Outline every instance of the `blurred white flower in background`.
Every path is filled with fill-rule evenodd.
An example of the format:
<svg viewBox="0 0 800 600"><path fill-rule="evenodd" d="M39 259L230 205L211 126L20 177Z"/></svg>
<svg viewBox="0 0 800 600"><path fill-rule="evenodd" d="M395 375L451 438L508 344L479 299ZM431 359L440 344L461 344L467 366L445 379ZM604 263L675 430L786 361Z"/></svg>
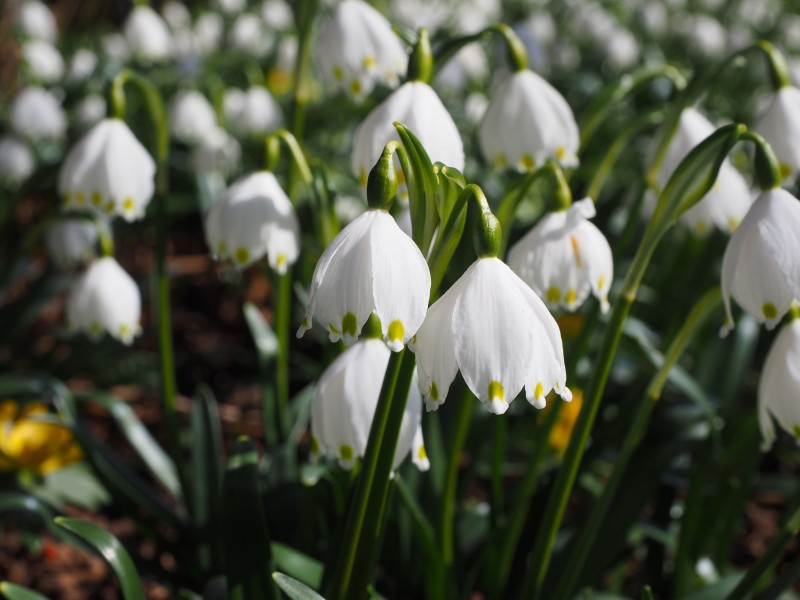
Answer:
<svg viewBox="0 0 800 600"><path fill-rule="evenodd" d="M86 131L106 117L107 110L107 106L105 98L98 94L91 94L86 96L77 104L73 110L74 121L80 130Z"/></svg>
<svg viewBox="0 0 800 600"><path fill-rule="evenodd" d="M434 84L436 87L452 93L463 93L470 81L481 81L489 74L489 65L484 51L479 44L467 44L436 73Z"/></svg>
<svg viewBox="0 0 800 600"><path fill-rule="evenodd" d="M221 127L216 127L207 131L200 141L192 150L190 157L190 163L196 174L215 172L224 177L229 176L237 170L241 155L241 147L237 140Z"/></svg>
<svg viewBox="0 0 800 600"><path fill-rule="evenodd" d="M733 327L734 323L730 308L730 297L759 322L771 329L776 326L789 309L793 301L800 298L800 207L800 201L787 191L777 188L762 192L752 205L727 245L722 264L721 285L726 311L726 320L721 335L726 335Z"/></svg>
<svg viewBox="0 0 800 600"><path fill-rule="evenodd" d="M199 50L202 55L209 55L218 49L221 43L224 32L224 22L222 18L219 14L211 12L203 12L197 19L194 26L194 34L196 38Z"/></svg>
<svg viewBox="0 0 800 600"><path fill-rule="evenodd" d="M274 43L274 35L269 31L264 22L257 14L245 13L238 16L234 22L228 35L228 42L232 48L255 58L263 58L270 50Z"/></svg>
<svg viewBox="0 0 800 600"><path fill-rule="evenodd" d="M22 47L22 54L27 74L33 81L49 84L56 83L63 78L65 70L64 60L54 45L49 42L41 40L33 40L24 43Z"/></svg>
<svg viewBox="0 0 800 600"><path fill-rule="evenodd" d="M169 0L161 7L161 13L164 20L173 32L186 29L191 26L191 13L185 4L178 0Z"/></svg>
<svg viewBox="0 0 800 600"><path fill-rule="evenodd" d="M280 274L285 274L298 258L300 245L298 220L291 202L273 174L265 170L249 175L237 181L218 199L213 203L205 221L206 237L213 256L216 260L230 259L238 269L243 269L266 255L271 268Z"/></svg>
<svg viewBox="0 0 800 600"><path fill-rule="evenodd" d="M226 15L236 15L242 12L247 5L247 0L214 0L213 5Z"/></svg>
<svg viewBox="0 0 800 600"><path fill-rule="evenodd" d="M474 262L458 280L429 308L426 318L410 346L416 355L420 389L428 411L435 410L445 401L450 386L459 370L473 394L494 414L504 414L510 403L524 387L528 401L538 408L545 406L545 396L553 389L566 400L571 400L571 394L566 385L566 371L560 332L554 319L538 296L504 263L496 257L483 257Z"/></svg>
<svg viewBox="0 0 800 600"><path fill-rule="evenodd" d="M677 26L677 30L681 32L690 50L698 53L704 58L715 58L721 56L729 48L728 35L723 25L714 17L710 15L700 14L685 17Z"/></svg>
<svg viewBox="0 0 800 600"><path fill-rule="evenodd" d="M101 40L103 52L108 60L119 65L124 65L130 60L131 52L126 39L123 34L116 32L111 32L104 35Z"/></svg>
<svg viewBox="0 0 800 600"><path fill-rule="evenodd" d="M231 88L226 90L223 101L223 112L226 125L234 135L241 137L266 135L279 127L282 121L282 112L279 105L266 88L259 86L253 86L245 90Z"/></svg>
<svg viewBox="0 0 800 600"><path fill-rule="evenodd" d="M540 76L527 69L515 72L494 92L479 129L479 139L482 151L487 160L499 168L512 168L522 172L542 166L547 160L553 160L566 167L576 166L579 141L578 128L571 109L561 94Z"/></svg>
<svg viewBox="0 0 800 600"><path fill-rule="evenodd" d="M341 467L345 469L351 469L357 459L364 455L385 372L389 361L390 351L380 339L365 339L349 348L335 359L321 376L315 390L311 413L312 459L316 460L329 450L336 456ZM423 442L421 426L422 401L414 378L409 391L393 461L393 469L397 469L404 459L411 453L412 462L423 472L430 468Z"/></svg>
<svg viewBox="0 0 800 600"><path fill-rule="evenodd" d="M787 85L780 88L775 95L770 105L760 119L755 129L770 144L782 168L784 177L796 176L800 168L800 89Z"/></svg>
<svg viewBox="0 0 800 600"><path fill-rule="evenodd" d="M96 256L99 233L98 227L102 228L105 235L110 235L110 225L104 217L98 217L96 221L83 218L67 217L56 221L48 226L44 235L45 246L50 259L58 268L66 270L75 268L80 266Z"/></svg>
<svg viewBox="0 0 800 600"><path fill-rule="evenodd" d="M27 144L11 136L4 136L0 138L0 183L13 186L17 186L25 182L33 172L35 168L35 160L33 154Z"/></svg>
<svg viewBox="0 0 800 600"><path fill-rule="evenodd" d="M217 126L217 117L214 109L204 95L195 90L183 90L174 97L169 106L169 116L172 134L179 140L188 144L194 144L200 142L206 133Z"/></svg>
<svg viewBox="0 0 800 600"><path fill-rule="evenodd" d="M61 166L58 182L58 190L66 208L80 210L88 209L110 216L118 215L129 221L142 218L154 192L156 165L152 158L123 120L108 118L99 122L72 147Z"/></svg>
<svg viewBox="0 0 800 600"><path fill-rule="evenodd" d="M32 39L38 39L50 42L55 42L58 37L58 29L56 21L52 12L46 4L37 0L26 0L21 3L18 14L16 24L23 36Z"/></svg>
<svg viewBox="0 0 800 600"><path fill-rule="evenodd" d="M69 66L67 74L67 78L70 83L81 83L88 79L95 71L98 65L98 59L96 54L91 50L87 48L81 48L74 53L70 59Z"/></svg>
<svg viewBox="0 0 800 600"><path fill-rule="evenodd" d="M162 61L168 59L172 54L172 36L164 20L150 6L136 5L130 12L124 25L124 34L131 54L138 60L145 63Z"/></svg>
<svg viewBox="0 0 800 600"><path fill-rule="evenodd" d="M782 328L772 345L765 360L758 386L758 416L762 437L762 452L771 449L776 436L773 418L783 430L790 434L800 443L800 321L796 318Z"/></svg>
<svg viewBox="0 0 800 600"><path fill-rule="evenodd" d="M594 204L589 197L573 204L569 209L548 214L508 251L508 266L551 307L562 306L571 312L580 307L591 291L600 302L602 311L606 312L609 306L607 296L613 277L613 263L611 249L603 233L588 220L596 215Z"/></svg>
<svg viewBox="0 0 800 600"><path fill-rule="evenodd" d="M291 29L294 25L294 16L290 4L284 0L264 0L261 5L260 14L265 23L272 29L276 31L286 31Z"/></svg>
<svg viewBox="0 0 800 600"><path fill-rule="evenodd" d="M467 96L464 107L465 114L471 126L475 126L479 125L483 118L489 105L489 100L482 92L473 92Z"/></svg>
<svg viewBox="0 0 800 600"><path fill-rule="evenodd" d="M388 142L400 139L393 124L397 120L404 124L408 130L415 134L426 149L432 162L440 161L444 164L463 171L465 160L463 146L458 130L452 118L433 89L428 84L418 81L411 81L402 85L371 112L358 127L355 133L351 163L352 172L357 177L362 188L366 186L368 174L379 158Z"/></svg>
<svg viewBox="0 0 800 600"><path fill-rule="evenodd" d="M398 85L401 76L405 74L408 62L408 56L402 43L384 16L362 0L342 0L321 27L317 42L317 59L323 76L330 87L343 90L358 99L370 93L376 83L382 83L391 87Z"/></svg>
<svg viewBox="0 0 800 600"><path fill-rule="evenodd" d="M450 19L454 7L447 2L431 2L427 0L391 0L390 9L393 20L413 30L418 30L425 27L432 33L436 31Z"/></svg>
<svg viewBox="0 0 800 600"><path fill-rule="evenodd" d="M17 95L12 104L9 118L12 130L29 141L35 143L46 140L58 141L64 138L67 126L67 120L59 99L52 93L42 88L30 86L25 88Z"/></svg>
<svg viewBox="0 0 800 600"><path fill-rule="evenodd" d="M68 326L72 329L86 334L95 339L99 339L105 332L128 346L140 332L141 300L139 288L131 277L118 263L113 257L104 257L93 261L75 283L67 303L66 309Z"/></svg>

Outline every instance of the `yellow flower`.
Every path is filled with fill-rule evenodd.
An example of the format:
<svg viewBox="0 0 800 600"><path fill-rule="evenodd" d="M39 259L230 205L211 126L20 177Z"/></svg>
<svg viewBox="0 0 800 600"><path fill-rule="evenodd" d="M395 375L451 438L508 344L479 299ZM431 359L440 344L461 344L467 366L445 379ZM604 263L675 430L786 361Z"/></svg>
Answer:
<svg viewBox="0 0 800 600"><path fill-rule="evenodd" d="M549 435L548 443L559 455L563 455L569 443L572 432L582 406L582 402L583 398L581 389L572 389L573 398L571 402L563 402L559 411L557 419ZM552 409L553 403L548 401L547 407L542 412L541 419L544 419L547 412Z"/></svg>
<svg viewBox="0 0 800 600"><path fill-rule="evenodd" d="M31 403L21 406L10 400L0 401L0 470L26 470L44 474L54 471L81 458L81 451L68 428L60 425L39 420L38 416L48 414L47 408L41 403Z"/></svg>

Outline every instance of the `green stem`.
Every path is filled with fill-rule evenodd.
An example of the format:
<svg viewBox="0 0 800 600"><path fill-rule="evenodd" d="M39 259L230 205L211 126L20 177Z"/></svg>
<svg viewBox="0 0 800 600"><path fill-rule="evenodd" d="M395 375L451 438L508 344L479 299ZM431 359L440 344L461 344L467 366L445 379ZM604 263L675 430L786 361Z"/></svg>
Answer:
<svg viewBox="0 0 800 600"><path fill-rule="evenodd" d="M312 83L310 75L313 45L313 28L315 19L317 0L300 0L296 7L296 22L298 33L298 53L295 68L295 91L292 101L292 122L291 131L296 139L302 140L304 135L305 117L305 109L312 96Z"/></svg>
<svg viewBox="0 0 800 600"><path fill-rule="evenodd" d="M659 399L665 382L670 372L697 331L721 306L721 293L718 288L714 288L703 296L694 307L668 349L661 367L652 379L633 419L632 423L619 454L615 459L612 473L580 533L571 555L567 559L565 573L581 574L590 551L628 465L646 430L652 410ZM559 599L568 599L581 579L574 576L565 576L561 580L552 598Z"/></svg>
<svg viewBox="0 0 800 600"><path fill-rule="evenodd" d="M742 139L753 142L755 147L754 162L754 168L755 178L761 190L764 191L780 187L783 179L782 170L775 154L771 147L762 136L753 131L749 130L742 133Z"/></svg>
<svg viewBox="0 0 800 600"><path fill-rule="evenodd" d="M291 269L287 273L278 277L275 313L275 326L278 339L278 353L276 363L276 391L278 418L282 440L287 437L291 429L291 416L289 408L290 388L289 374L290 366L290 328L292 308L292 286Z"/></svg>
<svg viewBox="0 0 800 600"><path fill-rule="evenodd" d="M494 567L489 567L489 574L488 597L495 599L504 597L503 592L507 585L520 537L523 532L526 519L531 507L531 501L540 480L542 460L546 454L550 433L557 421L563 402L560 396L556 396L553 401L545 420L535 431L536 443L528 462L524 477L515 493L509 519L504 528L497 533L499 549Z"/></svg>
<svg viewBox="0 0 800 600"><path fill-rule="evenodd" d="M111 91L112 107L117 116L125 116L125 97L124 86L131 82L141 94L152 122L155 137L154 154L157 167L155 191L156 223L156 296L158 341L162 399L168 443L171 455L181 475L181 481L185 481L179 436L176 406L177 392L171 320L169 277L167 270L167 196L169 189L169 135L168 122L163 100L156 87L145 77L126 69L120 72L112 82Z"/></svg>
<svg viewBox="0 0 800 600"><path fill-rule="evenodd" d="M726 598L726 600L743 600L754 590L758 582L768 569L772 568L784 551L787 544L800 533L800 495L797 495L792 505L790 516L783 525L779 533L772 541L765 552Z"/></svg>
<svg viewBox="0 0 800 600"><path fill-rule="evenodd" d="M445 571L452 567L454 557L453 544L453 530L458 482L458 475L461 455L467 436L474 406L476 401L471 392L468 390L457 404L454 430L447 453L447 463L444 489L441 498L439 526L439 540Z"/></svg>
<svg viewBox="0 0 800 600"><path fill-rule="evenodd" d="M378 521L381 516L388 485L395 449L414 366L414 355L406 350L390 356L372 423L366 449L347 516L340 547L332 564L326 565L327 597L336 600L353 597L360 599L365 593L370 577L371 558L374 554Z"/></svg>

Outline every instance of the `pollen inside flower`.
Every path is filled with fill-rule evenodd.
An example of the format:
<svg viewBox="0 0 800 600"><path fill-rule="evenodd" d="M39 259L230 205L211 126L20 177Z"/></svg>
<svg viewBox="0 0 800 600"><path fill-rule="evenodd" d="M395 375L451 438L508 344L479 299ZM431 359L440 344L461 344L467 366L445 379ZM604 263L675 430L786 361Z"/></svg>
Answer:
<svg viewBox="0 0 800 600"><path fill-rule="evenodd" d="M766 319L770 319L771 320L776 318L778 313L776 306L772 303L768 302L763 304L762 311Z"/></svg>

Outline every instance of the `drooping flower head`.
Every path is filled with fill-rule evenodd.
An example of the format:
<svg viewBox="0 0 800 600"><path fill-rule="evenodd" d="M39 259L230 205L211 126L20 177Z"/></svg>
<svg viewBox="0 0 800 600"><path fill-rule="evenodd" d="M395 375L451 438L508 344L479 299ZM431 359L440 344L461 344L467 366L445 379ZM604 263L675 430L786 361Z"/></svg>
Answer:
<svg viewBox="0 0 800 600"><path fill-rule="evenodd" d="M784 175L788 177L800 171L800 89L786 84L778 90L770 105L760 119L755 129L771 145L782 168Z"/></svg>
<svg viewBox="0 0 800 600"><path fill-rule="evenodd" d="M796 318L782 328L769 351L765 361L758 387L758 417L763 439L762 450L766 451L770 449L776 437L773 417L780 427L800 441L800 319Z"/></svg>
<svg viewBox="0 0 800 600"><path fill-rule="evenodd" d="M800 298L800 201L785 190L775 188L763 192L756 200L729 241L723 259L721 283L726 309L726 321L722 334L726 334L733 326L730 304L730 296L760 323L765 323L770 329L776 326L789 309L793 301Z"/></svg>
<svg viewBox="0 0 800 600"><path fill-rule="evenodd" d="M24 182L33 172L35 168L35 160L33 154L28 146L23 142L12 136L4 136L0 138L0 184L18 185Z"/></svg>
<svg viewBox="0 0 800 600"><path fill-rule="evenodd" d="M158 13L148 6L144 5L136 5L130 12L124 25L124 33L128 48L132 55L141 61L146 63L166 60L171 56L173 51L171 34L167 25Z"/></svg>
<svg viewBox="0 0 800 600"><path fill-rule="evenodd" d="M576 166L579 141L578 128L571 109L561 94L539 75L527 69L515 71L494 93L479 128L479 140L483 154L490 162L500 168L510 167L520 171L530 170L542 165L550 159L565 167Z"/></svg>
<svg viewBox="0 0 800 600"><path fill-rule="evenodd" d="M127 125L120 119L109 118L101 121L82 137L69 152L59 172L58 189L66 207L80 210L90 209L108 216L120 215L128 222L142 218L154 192L156 167L155 162Z"/></svg>
<svg viewBox="0 0 800 600"><path fill-rule="evenodd" d="M246 90L232 88L226 91L224 96L223 109L226 124L231 131L239 137L251 136L263 136L278 128L282 120L282 113L279 105L266 88L259 86L253 86Z"/></svg>
<svg viewBox="0 0 800 600"><path fill-rule="evenodd" d="M344 0L336 6L328 19L321 28L317 45L317 57L323 76L330 86L341 89L358 98L370 93L377 82L393 87L398 84L400 76L406 73L408 56L400 40L384 16L363 0Z"/></svg>
<svg viewBox="0 0 800 600"><path fill-rule="evenodd" d="M382 340L376 339L363 339L346 350L325 371L316 386L311 415L312 445L312 457L316 458L330 449L344 469L350 469L357 458L364 455L385 372L389 361L390 351ZM410 452L414 464L423 472L429 468L421 431L421 417L422 401L415 381L412 381L392 465L395 470Z"/></svg>
<svg viewBox="0 0 800 600"><path fill-rule="evenodd" d="M365 323L373 312L380 319L383 337L392 351L400 351L421 325L425 316L431 287L431 276L425 259L417 246L400 228L388 211L397 190L393 161L393 151L387 146L370 177L371 182L382 179L387 185L373 195L372 183L367 189L371 208L355 219L342 230L324 251L318 262L313 275L305 319L297 334L299 338L309 329L315 316L327 330L331 341L343 340L348 346L357 340Z"/></svg>
<svg viewBox="0 0 800 600"><path fill-rule="evenodd" d="M249 175L236 182L213 204L205 221L207 241L216 259L230 259L237 268L242 269L266 255L271 267L280 274L285 274L290 266L296 261L299 253L299 225L291 202L272 173L267 171L261 171Z"/></svg>
<svg viewBox="0 0 800 600"><path fill-rule="evenodd" d="M50 92L42 88L30 86L23 89L17 96L12 104L9 119L12 130L21 137L33 143L45 140L52 140L59 141L65 136L67 127L67 120L59 99Z"/></svg>
<svg viewBox="0 0 800 600"><path fill-rule="evenodd" d="M110 224L102 217L97 217L96 221L78 217L61 219L48 226L44 236L45 246L50 259L59 269L70 269L80 266L95 257L101 230L106 235L110 235Z"/></svg>
<svg viewBox="0 0 800 600"><path fill-rule="evenodd" d="M217 126L217 118L214 110L209 101L199 92L195 90L183 90L171 102L169 111L171 131L176 138L183 142L191 144L196 143L203 139L207 132Z"/></svg>
<svg viewBox="0 0 800 600"><path fill-rule="evenodd" d="M83 332L93 338L98 338L107 333L127 345L131 344L135 336L140 333L141 299L139 289L135 282L113 257L107 256L93 261L74 285L66 307L68 325L73 330Z"/></svg>
<svg viewBox="0 0 800 600"><path fill-rule="evenodd" d="M726 159L721 166L715 183L702 199L681 215L680 220L694 232L701 235L710 232L713 225L726 233L732 233L737 227L751 205L753 196L747 183L739 171ZM696 146L715 131L714 125L695 108L687 108L681 114L677 129L669 144L665 157L657 176L659 188L663 190L680 163Z"/></svg>
<svg viewBox="0 0 800 600"><path fill-rule="evenodd" d="M608 309L608 293L613 277L613 263L611 250L607 240L600 230L588 220L595 215L595 208L591 199L587 198L573 204L569 209L551 213L542 218L539 223L509 250L508 263L514 272L551 306L562 306L570 311L576 310L585 300L591 291L598 299L604 312Z"/></svg>

